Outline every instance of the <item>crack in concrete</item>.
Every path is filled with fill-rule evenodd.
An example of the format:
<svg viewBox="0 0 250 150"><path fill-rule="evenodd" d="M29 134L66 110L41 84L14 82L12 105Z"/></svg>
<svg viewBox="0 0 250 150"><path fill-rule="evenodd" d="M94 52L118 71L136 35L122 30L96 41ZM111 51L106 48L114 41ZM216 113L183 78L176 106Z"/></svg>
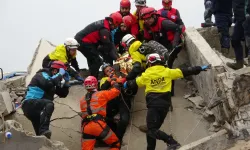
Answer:
<svg viewBox="0 0 250 150"><path fill-rule="evenodd" d="M56 120L68 119L72 119L77 116L80 116L77 114L71 117L63 117L55 118L49 121L52 122Z"/></svg>
<svg viewBox="0 0 250 150"><path fill-rule="evenodd" d="M66 104L55 101L54 100L55 103L67 106L73 111L78 114L80 112L75 111L73 108Z"/></svg>
<svg viewBox="0 0 250 150"><path fill-rule="evenodd" d="M81 134L81 132L76 130L74 130L71 128L67 128L61 127L51 124L50 123L51 126L62 129L71 130L77 133Z"/></svg>

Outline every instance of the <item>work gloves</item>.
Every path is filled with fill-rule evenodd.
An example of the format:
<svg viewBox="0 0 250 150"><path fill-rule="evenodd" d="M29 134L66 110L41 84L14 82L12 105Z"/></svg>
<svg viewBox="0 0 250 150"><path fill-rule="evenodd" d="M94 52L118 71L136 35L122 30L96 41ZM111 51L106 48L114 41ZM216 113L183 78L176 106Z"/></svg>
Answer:
<svg viewBox="0 0 250 150"><path fill-rule="evenodd" d="M83 82L84 80L82 77L78 76L74 78L77 80Z"/></svg>
<svg viewBox="0 0 250 150"><path fill-rule="evenodd" d="M62 68L59 69L59 74L61 74L63 76L64 75L66 71Z"/></svg>
<svg viewBox="0 0 250 150"><path fill-rule="evenodd" d="M65 82L69 82L70 78L68 71L67 73L66 71L63 77L65 81Z"/></svg>
<svg viewBox="0 0 250 150"><path fill-rule="evenodd" d="M207 69L211 69L211 64L202 66L201 65L202 71L207 71Z"/></svg>

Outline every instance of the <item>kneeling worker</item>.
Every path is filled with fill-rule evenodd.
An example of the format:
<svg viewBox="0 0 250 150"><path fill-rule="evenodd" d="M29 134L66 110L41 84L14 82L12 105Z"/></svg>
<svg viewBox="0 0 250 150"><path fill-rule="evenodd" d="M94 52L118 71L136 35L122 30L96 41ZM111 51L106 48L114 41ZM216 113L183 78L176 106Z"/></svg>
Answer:
<svg viewBox="0 0 250 150"><path fill-rule="evenodd" d="M114 82L113 86L114 87L109 90L99 91L97 91L98 86L98 82L96 78L93 76L89 76L84 80L84 85L87 91L88 91L85 97L81 98L80 103L80 107L82 114L82 150L93 150L96 140L98 139L102 140L109 145L110 145L110 150L119 150L120 148L120 142L116 135L114 133L107 124L105 120L106 114L106 108L107 102L119 96L120 92L120 85Z"/></svg>

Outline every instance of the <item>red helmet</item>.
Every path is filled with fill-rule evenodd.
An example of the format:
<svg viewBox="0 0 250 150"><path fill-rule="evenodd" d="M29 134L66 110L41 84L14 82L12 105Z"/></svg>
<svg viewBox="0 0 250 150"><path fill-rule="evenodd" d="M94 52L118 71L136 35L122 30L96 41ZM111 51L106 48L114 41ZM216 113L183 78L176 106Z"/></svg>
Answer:
<svg viewBox="0 0 250 150"><path fill-rule="evenodd" d="M127 15L128 16L125 16L121 19L123 19L123 24L124 22L125 26L129 28L129 26L130 28L133 23L133 20L131 16Z"/></svg>
<svg viewBox="0 0 250 150"><path fill-rule="evenodd" d="M120 7L130 8L131 6L131 4L129 0L121 0L120 5Z"/></svg>
<svg viewBox="0 0 250 150"><path fill-rule="evenodd" d="M118 12L114 12L116 13L112 13L110 16L110 18L111 18L113 23L115 26L119 26L122 22L122 15Z"/></svg>
<svg viewBox="0 0 250 150"><path fill-rule="evenodd" d="M68 68L66 66L63 62L59 61L53 61L51 65L51 68L59 69L62 68L65 70Z"/></svg>
<svg viewBox="0 0 250 150"><path fill-rule="evenodd" d="M172 7L172 0L162 0L162 3L163 7Z"/></svg>
<svg viewBox="0 0 250 150"><path fill-rule="evenodd" d="M84 81L84 85L87 90L92 90L97 88L98 84L98 83L97 79L93 76L88 76Z"/></svg>
<svg viewBox="0 0 250 150"><path fill-rule="evenodd" d="M147 7L143 8L140 12L140 16L143 20L144 19L151 17L153 14L157 14L157 11L152 7Z"/></svg>

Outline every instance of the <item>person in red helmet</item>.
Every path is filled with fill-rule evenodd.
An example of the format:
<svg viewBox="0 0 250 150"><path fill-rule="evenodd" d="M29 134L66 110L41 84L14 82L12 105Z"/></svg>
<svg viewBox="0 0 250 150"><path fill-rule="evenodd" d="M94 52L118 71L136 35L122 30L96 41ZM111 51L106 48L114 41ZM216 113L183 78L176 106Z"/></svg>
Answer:
<svg viewBox="0 0 250 150"><path fill-rule="evenodd" d="M139 35L138 36L138 40L142 42L144 39L144 21L140 18L139 14L140 14L141 9L147 7L146 4L146 0L135 0L135 4L136 10L133 14L133 15L136 19L138 24Z"/></svg>
<svg viewBox="0 0 250 150"><path fill-rule="evenodd" d="M60 98L64 98L68 95L69 91L69 87L67 86L61 86L61 80L63 79L68 82L69 80L69 76L67 72L65 71L67 68L63 62L59 61L53 61L49 68L44 68L40 70L35 74L30 83L26 92L25 98L22 102L22 109L24 113L25 116L31 121L35 131L36 135L43 135L50 139L51 135L51 131L49 129L50 123L50 119L54 110L54 102L53 104L54 96L55 94L59 96Z"/></svg>
<svg viewBox="0 0 250 150"><path fill-rule="evenodd" d="M119 46L119 53L122 54L125 52L125 51L122 45L121 46L121 41L123 37L127 34L131 34L132 35L136 38L137 38L139 32L138 29L138 24L136 22L135 18L130 16L131 15L128 15L123 17L123 21L121 25L119 26L117 30L116 30L112 33L114 37L114 43L118 48Z"/></svg>
<svg viewBox="0 0 250 150"><path fill-rule="evenodd" d="M130 15L131 4L129 0L121 0L120 3L120 12L123 17L129 15Z"/></svg>
<svg viewBox="0 0 250 150"><path fill-rule="evenodd" d="M121 87L118 83L114 82L112 82L112 87L114 87L109 90L99 91L97 91L98 86L98 82L96 78L93 76L89 76L85 79L84 84L85 88L87 92L85 96L81 98L80 102L80 106L82 118L82 141L82 150L93 150L95 144L97 139L103 140L106 144L110 145L110 150L119 150L121 146L119 139L117 137L107 124L105 120L106 116L106 109L107 103L118 96L119 96Z"/></svg>
<svg viewBox="0 0 250 150"><path fill-rule="evenodd" d="M182 33L186 32L185 31L185 26L180 16L180 14L178 10L172 7L172 0L162 0L162 2L163 8L158 10L157 13L161 15L163 17L168 19L181 26L182 30ZM169 34L169 36L173 36L173 32L172 34L171 32L167 34ZM170 35L171 33L172 35Z"/></svg>
<svg viewBox="0 0 250 150"><path fill-rule="evenodd" d="M160 15L156 13L158 12L152 7L147 7L149 8L143 8L140 13L141 18L144 20L144 24L145 24L150 28L144 29L144 37L147 41L150 40L154 40L165 46L167 49L171 50L175 47L180 44L180 40L181 28L180 26L165 18L158 16ZM168 32L170 31L174 32L174 36L171 40L167 33Z"/></svg>
<svg viewBox="0 0 250 150"><path fill-rule="evenodd" d="M94 22L85 27L84 29L78 32L75 36L75 38L80 45L78 49L87 59L88 66L90 71L90 74L95 77L98 78L99 70L103 60L99 57L101 55L105 62L112 64L114 59L115 61L118 57L116 48L112 40L110 31L118 27L122 22L122 17L120 13L116 12L117 13L112 13L110 16L105 18L105 19Z"/></svg>

